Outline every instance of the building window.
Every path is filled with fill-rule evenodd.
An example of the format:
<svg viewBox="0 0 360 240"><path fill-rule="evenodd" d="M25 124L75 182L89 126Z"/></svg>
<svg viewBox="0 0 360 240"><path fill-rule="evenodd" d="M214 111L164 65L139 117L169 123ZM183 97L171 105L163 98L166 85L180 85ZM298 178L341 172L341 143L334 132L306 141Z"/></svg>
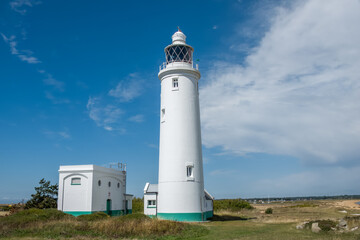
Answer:
<svg viewBox="0 0 360 240"><path fill-rule="evenodd" d="M109 180L108 185L110 188L111 186L111 182Z"/></svg>
<svg viewBox="0 0 360 240"><path fill-rule="evenodd" d="M187 166L186 170L187 168L187 177L193 177L193 166Z"/></svg>
<svg viewBox="0 0 360 240"><path fill-rule="evenodd" d="M172 86L173 90L178 90L179 85L178 80L178 78L173 78L172 81Z"/></svg>
<svg viewBox="0 0 360 240"><path fill-rule="evenodd" d="M148 200L148 208L151 208L156 207L156 200Z"/></svg>
<svg viewBox="0 0 360 240"><path fill-rule="evenodd" d="M120 183L117 183L117 188L120 188Z"/></svg>
<svg viewBox="0 0 360 240"><path fill-rule="evenodd" d="M101 186L101 180L98 180L98 186Z"/></svg>
<svg viewBox="0 0 360 240"><path fill-rule="evenodd" d="M162 108L161 111L161 122L164 122L165 120L165 108Z"/></svg>
<svg viewBox="0 0 360 240"><path fill-rule="evenodd" d="M71 181L71 185L81 185L81 178L72 178Z"/></svg>

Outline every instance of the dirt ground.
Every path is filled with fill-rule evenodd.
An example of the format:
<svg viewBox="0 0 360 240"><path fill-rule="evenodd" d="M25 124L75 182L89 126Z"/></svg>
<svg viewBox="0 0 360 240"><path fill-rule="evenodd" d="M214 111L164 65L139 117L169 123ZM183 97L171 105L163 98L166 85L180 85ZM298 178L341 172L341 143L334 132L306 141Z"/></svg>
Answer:
<svg viewBox="0 0 360 240"><path fill-rule="evenodd" d="M7 211L0 211L0 217L3 216L5 216L9 214L9 212Z"/></svg>
<svg viewBox="0 0 360 240"><path fill-rule="evenodd" d="M357 204L357 202L360 202L360 200L343 200L341 201L336 201L334 204L335 207L338 207L352 209L359 209L360 211L360 204Z"/></svg>

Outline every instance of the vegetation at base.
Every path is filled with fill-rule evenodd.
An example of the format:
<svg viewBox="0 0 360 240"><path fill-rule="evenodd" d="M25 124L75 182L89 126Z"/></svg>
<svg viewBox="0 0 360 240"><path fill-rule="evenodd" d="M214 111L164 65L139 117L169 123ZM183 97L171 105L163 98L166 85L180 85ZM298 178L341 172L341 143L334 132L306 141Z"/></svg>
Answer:
<svg viewBox="0 0 360 240"><path fill-rule="evenodd" d="M10 211L11 207L11 205L4 205L0 206L0 211Z"/></svg>
<svg viewBox="0 0 360 240"><path fill-rule="evenodd" d="M77 220L82 221L92 221L104 219L110 217L109 215L103 212L94 212L96 213L81 215L77 217Z"/></svg>
<svg viewBox="0 0 360 240"><path fill-rule="evenodd" d="M132 200L132 212L135 213L143 213L144 211L144 199L142 198L138 198L134 197Z"/></svg>
<svg viewBox="0 0 360 240"><path fill-rule="evenodd" d="M57 184L53 185L51 185L50 181L46 181L44 178L39 181L39 187L35 187L35 189L36 193L31 195L32 198L27 202L26 201L25 207L26 209L35 208L43 209L48 208L56 208L57 206L58 185Z"/></svg>
<svg viewBox="0 0 360 240"><path fill-rule="evenodd" d="M220 200L214 200L214 211L219 211L224 210L229 211L233 211L233 212L242 210L243 209L253 209L253 207L247 201L240 199L224 199Z"/></svg>
<svg viewBox="0 0 360 240"><path fill-rule="evenodd" d="M319 206L319 205L308 203L302 203L304 204L299 204L287 207L290 208L298 208L311 207L315 207Z"/></svg>
<svg viewBox="0 0 360 240"><path fill-rule="evenodd" d="M273 209L272 208L268 208L265 210L265 214L272 214L273 213Z"/></svg>
<svg viewBox="0 0 360 240"><path fill-rule="evenodd" d="M168 238L178 238L186 236L201 236L207 234L208 230L204 227L200 225L196 225L180 222L152 219L140 213L116 217L109 217L104 213L97 213L75 217L54 209L29 209L18 212L12 215L0 218L0 238L19 238L23 237L40 238L90 238L92 237L110 239L117 238L143 238L147 239L167 237Z"/></svg>
<svg viewBox="0 0 360 240"><path fill-rule="evenodd" d="M335 224L337 223L331 220L317 220L315 221L311 221L305 224L305 228L310 229L311 229L312 225L312 224L317 222L319 227L322 231L329 232L327 231L333 230L330 228L335 228L337 224Z"/></svg>

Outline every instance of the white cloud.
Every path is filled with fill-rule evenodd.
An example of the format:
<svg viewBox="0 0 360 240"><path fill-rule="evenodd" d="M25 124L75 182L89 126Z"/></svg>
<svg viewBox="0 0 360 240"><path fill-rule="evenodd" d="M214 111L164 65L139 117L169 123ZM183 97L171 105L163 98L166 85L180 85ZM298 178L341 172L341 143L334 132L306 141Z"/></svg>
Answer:
<svg viewBox="0 0 360 240"><path fill-rule="evenodd" d="M63 103L67 104L70 103L70 100L66 99L63 99L55 97L51 92L47 91L45 91L45 97L50 100L53 102L51 103L58 104L65 104Z"/></svg>
<svg viewBox="0 0 360 240"><path fill-rule="evenodd" d="M123 102L127 102L132 100L137 97L140 96L143 90L142 86L142 82L139 77L135 74L130 74L128 78L125 79L120 81L115 88L111 89L108 93L108 95L116 98Z"/></svg>
<svg viewBox="0 0 360 240"><path fill-rule="evenodd" d="M49 85L54 87L58 90L60 91L64 91L64 82L56 80L57 79L54 79L52 75L47 73L43 73L46 77L47 78L43 79L44 84ZM40 70L39 72L41 73Z"/></svg>
<svg viewBox="0 0 360 240"><path fill-rule="evenodd" d="M144 121L144 115L140 114L138 114L131 117L127 119L130 120L128 121L135 122L139 123Z"/></svg>
<svg viewBox="0 0 360 240"><path fill-rule="evenodd" d="M14 0L9 3L12 10L19 13L23 15L26 14L28 6L29 7L33 7L35 5L41 4L41 1L27 0Z"/></svg>
<svg viewBox="0 0 360 240"><path fill-rule="evenodd" d="M8 38L2 32L1 34L2 36L4 41L9 45L11 54L15 55L22 61L24 61L30 64L36 64L42 62L37 59L37 58L32 56L33 52L29 50L18 50L17 47L17 41L15 41L16 37L16 36L13 35Z"/></svg>
<svg viewBox="0 0 360 240"><path fill-rule="evenodd" d="M321 1L302 1L292 9L279 8L271 22L271 26L259 44L247 57L244 66L233 63L215 63L212 71L206 74L207 83L200 91L203 135L203 142L207 147L222 146L224 151L240 154L259 152L294 156L304 161L331 164L347 161L352 162L360 159L360 114L359 110L360 94L360 50L359 46L360 34L358 23L360 22L360 2L356 0L337 1L330 0L325 3Z"/></svg>
<svg viewBox="0 0 360 240"><path fill-rule="evenodd" d="M66 128L62 131L51 131L47 130L43 131L43 134L50 138L61 139L70 139L71 137L71 136L67 128Z"/></svg>
<svg viewBox="0 0 360 240"><path fill-rule="evenodd" d="M119 107L111 104L104 104L102 103L102 99L99 97L89 97L87 105L87 108L89 115L90 118L95 121L95 122L98 126L103 128L108 131L116 131L122 133L126 132L124 131L126 130L121 127L120 128L121 119L124 113Z"/></svg>

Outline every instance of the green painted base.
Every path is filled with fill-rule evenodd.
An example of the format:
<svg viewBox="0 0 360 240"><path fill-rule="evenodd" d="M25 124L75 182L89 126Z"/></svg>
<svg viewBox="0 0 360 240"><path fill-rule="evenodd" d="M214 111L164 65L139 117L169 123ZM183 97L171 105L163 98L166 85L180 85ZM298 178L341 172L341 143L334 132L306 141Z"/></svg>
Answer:
<svg viewBox="0 0 360 240"><path fill-rule="evenodd" d="M65 211L63 212L71 215L72 215L76 217L81 215L85 215L93 213L94 212L88 211Z"/></svg>
<svg viewBox="0 0 360 240"><path fill-rule="evenodd" d="M105 211L101 211L105 213L106 213L111 216L120 216L130 214L132 214L132 209L126 211L122 210L113 210L109 212ZM64 213L70 214L76 217L82 215L91 214L100 211L64 211Z"/></svg>
<svg viewBox="0 0 360 240"><path fill-rule="evenodd" d="M212 217L213 217L213 211L206 211L208 212L204 212L204 217L206 220Z"/></svg>
<svg viewBox="0 0 360 240"><path fill-rule="evenodd" d="M158 213L157 216L159 219L170 220L178 221L197 222L205 221L209 218L213 216L213 211L207 211L209 212L199 213Z"/></svg>

